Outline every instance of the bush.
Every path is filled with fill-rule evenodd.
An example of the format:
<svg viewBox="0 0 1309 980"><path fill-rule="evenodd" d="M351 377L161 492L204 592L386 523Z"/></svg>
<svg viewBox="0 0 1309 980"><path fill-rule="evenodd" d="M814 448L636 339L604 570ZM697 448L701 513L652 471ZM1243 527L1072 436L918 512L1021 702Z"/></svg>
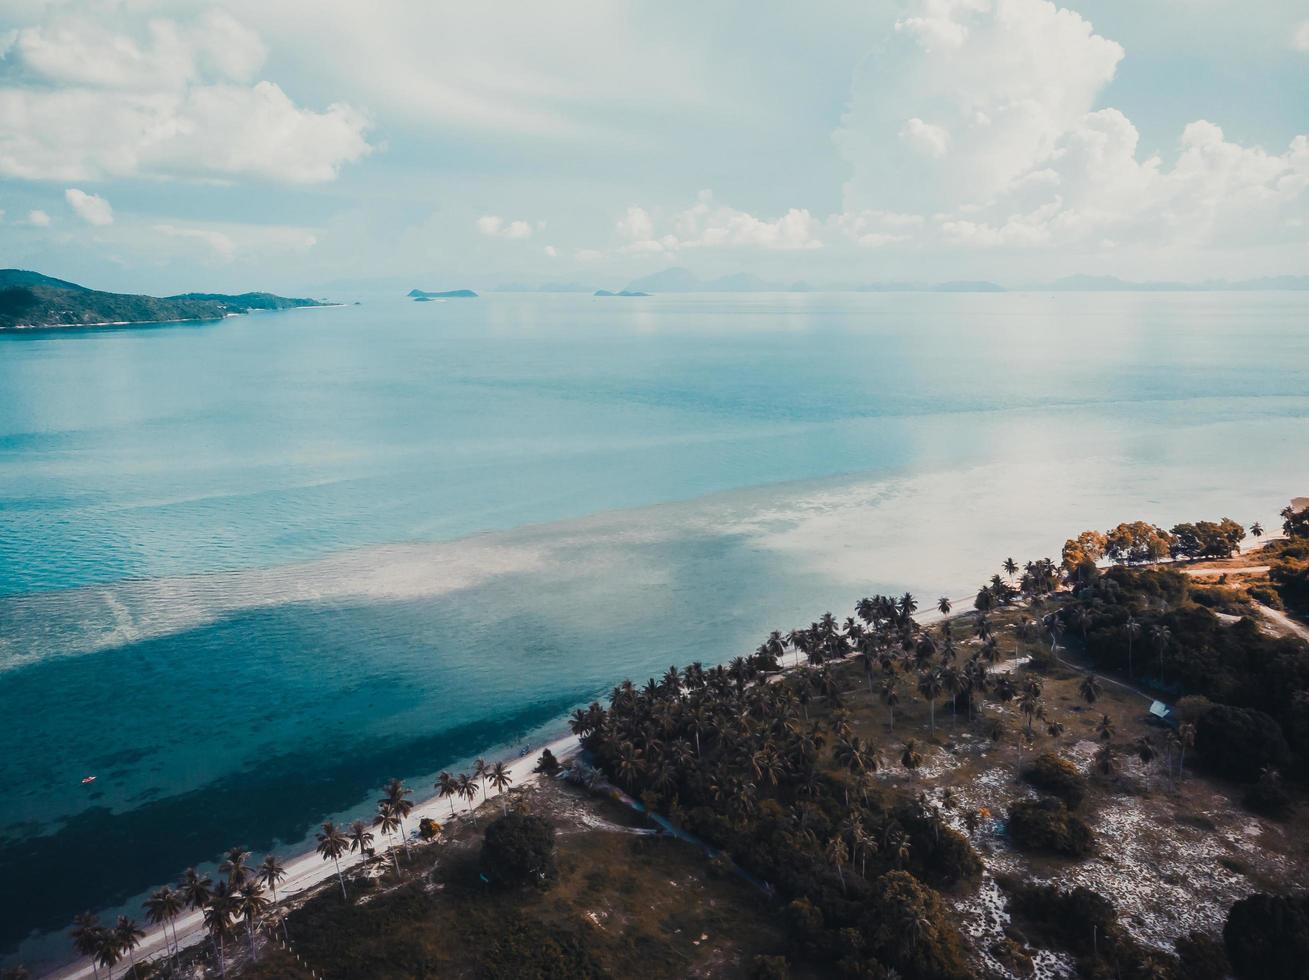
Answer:
<svg viewBox="0 0 1309 980"><path fill-rule="evenodd" d="M1248 592L1251 597L1260 603L1275 610L1281 610L1285 608L1280 595L1275 589L1265 586L1256 585L1249 588Z"/></svg>
<svg viewBox="0 0 1309 980"><path fill-rule="evenodd" d="M1229 912L1223 935L1229 961L1236 976L1242 980L1273 978L1280 980L1306 980L1309 976L1309 893L1286 897L1257 893L1235 903Z"/></svg>
<svg viewBox="0 0 1309 980"><path fill-rule="evenodd" d="M1027 800L1014 803L1009 810L1008 830L1011 837L1020 847L1050 851L1070 857L1083 857L1093 850L1094 836L1089 826L1069 811L1065 803L1059 799L1047 797L1035 801Z"/></svg>
<svg viewBox="0 0 1309 980"><path fill-rule="evenodd" d="M1196 745L1209 764L1219 773L1230 778L1250 782L1254 781L1266 766L1284 767L1289 755L1289 747L1276 721L1265 712L1217 704L1198 720L1196 734Z"/></svg>
<svg viewBox="0 0 1309 980"><path fill-rule="evenodd" d="M785 957L779 956L756 955L752 960L749 974L750 980L788 980L790 973L789 965Z"/></svg>
<svg viewBox="0 0 1309 980"><path fill-rule="evenodd" d="M495 820L486 830L480 860L482 871L491 882L503 886L530 884L544 889L558 877L555 857L554 828L539 816L511 812Z"/></svg>
<svg viewBox="0 0 1309 980"><path fill-rule="evenodd" d="M1078 808L1085 797L1087 786L1087 780L1070 761L1052 753L1045 753L1036 758L1022 773L1024 780L1039 789L1059 798L1071 809Z"/></svg>
<svg viewBox="0 0 1309 980"><path fill-rule="evenodd" d="M1231 974L1225 951L1221 942L1205 933L1193 932L1176 940L1175 948L1183 969L1182 975L1189 980L1224 980Z"/></svg>
<svg viewBox="0 0 1309 980"><path fill-rule="evenodd" d="M1292 799L1278 780L1262 778L1257 782L1248 788L1243 797L1243 805L1257 814L1277 819L1287 816L1291 808Z"/></svg>

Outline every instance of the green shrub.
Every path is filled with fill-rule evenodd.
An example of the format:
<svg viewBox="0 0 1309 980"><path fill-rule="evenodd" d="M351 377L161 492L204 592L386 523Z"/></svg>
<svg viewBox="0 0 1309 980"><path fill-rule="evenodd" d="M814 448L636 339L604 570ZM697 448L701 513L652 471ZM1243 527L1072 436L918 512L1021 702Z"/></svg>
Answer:
<svg viewBox="0 0 1309 980"><path fill-rule="evenodd" d="M1276 610L1281 610L1285 608L1280 595L1275 589L1267 586L1256 585L1250 587L1248 591L1250 596L1261 604Z"/></svg>
<svg viewBox="0 0 1309 980"><path fill-rule="evenodd" d="M1046 753L1037 757L1022 773L1024 780L1039 789L1059 798L1070 808L1076 809L1084 799L1087 788L1087 780L1070 761L1052 753Z"/></svg>
<svg viewBox="0 0 1309 980"><path fill-rule="evenodd" d="M1042 799L1021 801L1012 805L1009 812L1008 831L1015 843L1024 848L1049 851L1071 857L1083 857L1093 850L1094 836L1089 826L1069 811L1065 803L1059 799L1047 797Z"/></svg>
<svg viewBox="0 0 1309 980"><path fill-rule="evenodd" d="M1250 782L1255 780L1266 766L1283 767L1289 757L1289 747L1276 721L1260 710L1222 705L1216 705L1198 720L1196 734L1197 749L1217 772L1229 778Z"/></svg>
<svg viewBox="0 0 1309 980"><path fill-rule="evenodd" d="M531 884L539 888L546 888L558 877L555 855L554 828L545 820L538 816L511 812L496 819L486 830L480 860L483 874L493 883L505 886Z"/></svg>
<svg viewBox="0 0 1309 980"><path fill-rule="evenodd" d="M1309 976L1309 893L1286 897L1257 893L1235 903L1229 912L1223 935L1229 961L1236 976L1242 980L1306 980Z"/></svg>

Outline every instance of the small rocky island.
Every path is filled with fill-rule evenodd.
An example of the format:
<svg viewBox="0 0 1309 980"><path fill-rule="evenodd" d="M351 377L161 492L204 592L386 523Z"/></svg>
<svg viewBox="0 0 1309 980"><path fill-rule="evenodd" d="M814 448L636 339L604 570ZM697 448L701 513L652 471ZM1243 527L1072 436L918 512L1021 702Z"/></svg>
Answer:
<svg viewBox="0 0 1309 980"><path fill-rule="evenodd" d="M252 292L234 295L213 293L188 293L164 297L104 292L27 270L0 269L0 330L37 329L213 320L258 310L275 310L330 305L321 300L278 296L270 293Z"/></svg>
<svg viewBox="0 0 1309 980"><path fill-rule="evenodd" d="M603 289L598 289L593 295L596 297L647 297L651 294L642 291L625 289L617 292Z"/></svg>
<svg viewBox="0 0 1309 980"><path fill-rule="evenodd" d="M478 298L478 294L470 289L459 289L447 291L426 291L413 288L407 295L416 301L423 302L439 299L462 298Z"/></svg>

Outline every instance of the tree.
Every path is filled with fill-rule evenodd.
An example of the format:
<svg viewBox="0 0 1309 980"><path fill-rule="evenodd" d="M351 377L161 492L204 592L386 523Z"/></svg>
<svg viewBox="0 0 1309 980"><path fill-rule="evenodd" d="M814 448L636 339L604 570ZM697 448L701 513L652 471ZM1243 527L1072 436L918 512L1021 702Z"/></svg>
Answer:
<svg viewBox="0 0 1309 980"><path fill-rule="evenodd" d="M346 853L350 842L344 833L331 821L327 821L322 826L322 830L317 835L317 845L316 850L323 860L331 859L334 863L335 869L342 892L343 900L349 901L339 863L340 857Z"/></svg>
<svg viewBox="0 0 1309 980"><path fill-rule="evenodd" d="M392 803L389 799L378 800L377 807L377 815L374 821L374 825L379 827L388 837L397 831L401 825ZM388 847L393 860L393 868L399 876L399 870L397 856L393 847Z"/></svg>
<svg viewBox="0 0 1309 980"><path fill-rule="evenodd" d="M1224 943L1231 966L1240 980L1263 980L1268 977L1289 980L1306 980L1309 976L1309 895L1303 893L1287 896L1278 896L1256 893L1235 903L1229 912L1223 932Z"/></svg>
<svg viewBox="0 0 1309 980"><path fill-rule="evenodd" d="M502 761L497 761L487 772L487 778L491 784L502 796L502 813L507 813L507 799L506 792L513 780L508 769Z"/></svg>
<svg viewBox="0 0 1309 980"><path fill-rule="evenodd" d="M1002 567L1007 577L1012 580L1018 571L1018 566L1014 558L1008 556L1003 563Z"/></svg>
<svg viewBox="0 0 1309 980"><path fill-rule="evenodd" d="M219 955L220 969L221 976L225 977L225 942L230 938L233 918L236 913L237 898L232 894L230 886L226 881L221 881L216 887L209 903L203 910L203 919L205 927L214 943Z"/></svg>
<svg viewBox="0 0 1309 980"><path fill-rule="evenodd" d="M918 690L929 702L929 713L930 731L934 735L934 710L935 700L940 696L942 689L942 683L939 673L933 670L929 670L920 675L918 685Z"/></svg>
<svg viewBox="0 0 1309 980"><path fill-rule="evenodd" d="M243 883L235 897L234 907L239 915L246 920L251 959L257 959L254 938L255 924L269 906L269 900L265 897L263 885L253 878Z"/></svg>
<svg viewBox="0 0 1309 980"><path fill-rule="evenodd" d="M1260 522L1256 521L1251 524L1249 531L1252 536L1257 539L1262 538L1264 531Z"/></svg>
<svg viewBox="0 0 1309 980"><path fill-rule="evenodd" d="M539 816L515 812L503 815L489 825L484 836L480 860L483 873L495 884L507 887L529 884L544 889L558 876L555 858L554 828L545 820Z"/></svg>
<svg viewBox="0 0 1309 980"><path fill-rule="evenodd" d="M1133 617L1129 616L1123 626L1123 631L1128 643L1128 667L1129 679L1134 677L1132 662L1132 654L1134 641L1140 634L1142 630L1141 624Z"/></svg>
<svg viewBox="0 0 1309 980"><path fill-rule="evenodd" d="M212 893L212 881L207 875L201 875L194 866L185 871L179 885L179 889L186 903L193 909L199 909L209 904Z"/></svg>
<svg viewBox="0 0 1309 980"><path fill-rule="evenodd" d="M849 853L844 839L837 834L829 839L825 852L828 863L837 870L843 893L845 892L845 885L843 871L844 867L848 860Z"/></svg>
<svg viewBox="0 0 1309 980"><path fill-rule="evenodd" d="M185 909L183 895L168 886L161 886L143 904L149 922L163 927L167 944L169 926L173 924L173 953L176 949L175 917Z"/></svg>
<svg viewBox="0 0 1309 980"><path fill-rule="evenodd" d="M270 853L265 855L255 872L256 880L271 890L274 904L278 901L277 896L277 886L287 875L286 869L274 854ZM286 937L285 917L282 917L284 940Z"/></svg>
<svg viewBox="0 0 1309 980"><path fill-rule="evenodd" d="M1119 564L1134 564L1159 560L1169 555L1172 538L1167 531L1145 522L1124 522L1107 533L1105 554Z"/></svg>
<svg viewBox="0 0 1309 980"><path fill-rule="evenodd" d="M917 751L915 740L911 739L905 743L900 759L901 763L912 775L922 763L922 755Z"/></svg>
<svg viewBox="0 0 1309 980"><path fill-rule="evenodd" d="M947 596L943 596L938 599L937 607L940 613L947 616L951 613L952 605L951 600Z"/></svg>
<svg viewBox="0 0 1309 980"><path fill-rule="evenodd" d="M398 778L391 778L383 788L384 795L383 800L390 804L394 816L399 820L401 841L408 856L408 843L404 823L405 818L412 812L414 804L410 798L412 794L412 790L405 786L404 782Z"/></svg>
<svg viewBox="0 0 1309 980"><path fill-rule="evenodd" d="M96 934L96 950L94 956L95 961L98 965L106 968L111 979L113 967L123 958L123 951L117 935L113 928L100 928Z"/></svg>
<svg viewBox="0 0 1309 980"><path fill-rule="evenodd" d="M1093 704L1098 700L1102 693L1102 689L1100 684L1094 674L1088 673L1083 679L1079 687L1080 693L1083 699L1089 704Z"/></svg>
<svg viewBox="0 0 1309 980"><path fill-rule="evenodd" d="M372 850L374 835L368 827L362 820L356 819L350 825L346 836L349 842L349 849L351 853L358 851L362 857L366 857L368 852Z"/></svg>
<svg viewBox="0 0 1309 980"><path fill-rule="evenodd" d="M1115 727L1113 721L1108 714L1102 714L1102 719L1096 724L1096 733L1099 740L1107 742L1111 740L1115 732Z"/></svg>
<svg viewBox="0 0 1309 980"><path fill-rule="evenodd" d="M120 952L120 958L122 953L126 953L129 959L130 969L135 973L135 965L134 952L146 934L140 929L136 921L126 916L119 916L112 931Z"/></svg>
<svg viewBox="0 0 1309 980"><path fill-rule="evenodd" d="M1104 557L1108 543L1106 535L1093 531L1084 531L1075 538L1066 541L1062 551L1062 565L1070 572L1088 562L1093 565Z"/></svg>
<svg viewBox="0 0 1309 980"><path fill-rule="evenodd" d="M245 862L251 853L239 847L235 847L227 850L224 861L219 865L219 872L227 877L229 884L235 888L240 886L250 874Z"/></svg>
<svg viewBox="0 0 1309 980"><path fill-rule="evenodd" d="M1285 765L1290 755L1287 743L1275 719L1261 711L1224 705L1214 705L1196 721L1195 744L1207 763L1224 776L1252 783L1265 766L1281 767Z"/></svg>
<svg viewBox="0 0 1309 980"><path fill-rule="evenodd" d="M1283 530L1287 537L1292 539L1309 537L1309 505L1297 511L1291 505L1281 510L1280 515L1283 519Z"/></svg>
<svg viewBox="0 0 1309 980"><path fill-rule="evenodd" d="M450 799L451 819L455 817L454 804L454 797L460 795L458 781L447 772L441 772L434 786L438 791L438 797Z"/></svg>
<svg viewBox="0 0 1309 980"><path fill-rule="evenodd" d="M547 746L542 752L536 766L534 767L533 772L544 775L548 777L552 777L558 774L561 768L560 764L557 759Z"/></svg>
<svg viewBox="0 0 1309 980"><path fill-rule="evenodd" d="M75 917L71 933L74 950L80 955L91 958L94 974L98 979L98 969L101 964L97 959L105 929L94 914L88 911L79 914Z"/></svg>
<svg viewBox="0 0 1309 980"><path fill-rule="evenodd" d="M1150 631L1151 642L1156 651L1159 664L1159 682L1162 687L1164 680L1164 655L1171 640L1171 629L1166 625L1159 624L1152 627Z"/></svg>

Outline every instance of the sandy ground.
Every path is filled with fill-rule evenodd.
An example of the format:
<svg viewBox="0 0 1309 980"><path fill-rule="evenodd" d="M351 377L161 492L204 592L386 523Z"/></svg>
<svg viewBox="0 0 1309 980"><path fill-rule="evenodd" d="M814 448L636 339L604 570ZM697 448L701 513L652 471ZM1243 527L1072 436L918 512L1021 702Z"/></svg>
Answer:
<svg viewBox="0 0 1309 980"><path fill-rule="evenodd" d="M336 871L333 864L311 850L285 862L287 876L277 889L279 902L305 893L333 877ZM425 816L444 824L451 818L451 800L433 796L416 804L405 824L409 839L416 840L419 823ZM175 923L177 941L183 949L206 939L201 913L193 910L179 917ZM540 778L533 770L542 752L534 751L524 757L507 760L513 790L531 784ZM153 927L148 930L135 955L138 962L169 954L163 928ZM71 980L94 977L91 960L83 958L50 974L52 980ZM571 735L555 740L546 747L563 763L581 749L577 737ZM496 794L488 784L488 796L471 803L466 800L454 804L455 816L466 815L483 805L494 805ZM363 854L351 853L340 860L342 871L363 861ZM377 853L385 853L385 841L379 834ZM392 837L392 846L399 846L399 841Z"/></svg>

